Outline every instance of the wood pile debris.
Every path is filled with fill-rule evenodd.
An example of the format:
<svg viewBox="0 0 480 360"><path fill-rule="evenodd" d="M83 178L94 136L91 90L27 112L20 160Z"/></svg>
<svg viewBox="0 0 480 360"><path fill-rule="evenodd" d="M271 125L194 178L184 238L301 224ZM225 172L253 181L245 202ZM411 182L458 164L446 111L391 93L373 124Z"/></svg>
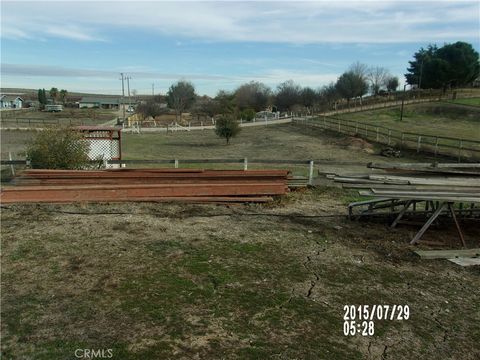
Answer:
<svg viewBox="0 0 480 360"><path fill-rule="evenodd" d="M61 203L84 202L114 202L141 201L168 202L173 201L203 203L237 203L250 202L259 203L272 201L274 196L284 195L288 190L288 183L291 179L297 186L302 180L292 178L287 170L214 170L192 169L119 169L97 170L39 170L26 170L14 179L14 186L3 188L0 194L0 200L1 204L18 203Z"/></svg>
<svg viewBox="0 0 480 360"><path fill-rule="evenodd" d="M411 222L412 217L425 219L422 227L410 242L413 244L417 243L429 227L440 217L450 218L455 223L462 245L466 247L465 241L457 218L480 219L480 163L371 163L366 166L376 172L368 174L326 174L327 177L345 188L358 190L360 195L371 199L354 202L348 205L349 217L352 219L364 217L391 217L393 221L390 226L394 227L399 224Z"/></svg>

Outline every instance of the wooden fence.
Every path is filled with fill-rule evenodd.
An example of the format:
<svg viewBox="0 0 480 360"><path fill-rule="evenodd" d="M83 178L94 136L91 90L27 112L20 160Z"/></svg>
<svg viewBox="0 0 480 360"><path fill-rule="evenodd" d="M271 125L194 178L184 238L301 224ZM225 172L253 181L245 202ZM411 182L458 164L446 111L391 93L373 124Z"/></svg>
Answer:
<svg viewBox="0 0 480 360"><path fill-rule="evenodd" d="M67 118L47 119L18 118L2 118L0 123L2 127L8 128L33 127L31 128L54 126L54 125L61 126L69 126L92 125L97 125L102 122L106 122L106 120L84 119Z"/></svg>
<svg viewBox="0 0 480 360"><path fill-rule="evenodd" d="M387 145L412 149L418 152L426 152L436 155L444 155L457 158L459 162L463 159L468 160L476 160L480 159L480 141L474 140L440 136L403 131L397 129L393 129L380 125L338 118L331 116L324 116L322 117L295 119L294 124L326 129L345 134L350 135L358 136L366 140Z"/></svg>

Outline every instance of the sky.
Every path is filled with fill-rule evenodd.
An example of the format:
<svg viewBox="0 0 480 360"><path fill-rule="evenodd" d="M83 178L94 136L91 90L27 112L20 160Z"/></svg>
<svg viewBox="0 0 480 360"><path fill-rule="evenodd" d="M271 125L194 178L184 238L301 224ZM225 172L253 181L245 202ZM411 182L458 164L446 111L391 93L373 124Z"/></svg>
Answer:
<svg viewBox="0 0 480 360"><path fill-rule="evenodd" d="M385 67L403 83L408 62L416 51L429 45L464 41L472 44L476 50L480 51L480 1L308 1L174 1L11 1L1 0L1 87L32 88L58 88L73 91L109 94L121 94L120 72L128 75L130 88L140 94L152 94L152 83L156 94L165 94L171 84L181 79L189 80L194 84L198 94L214 96L220 89L231 90L251 80L263 82L274 89L280 83L290 79L304 86L318 88L336 80L354 62Z"/></svg>

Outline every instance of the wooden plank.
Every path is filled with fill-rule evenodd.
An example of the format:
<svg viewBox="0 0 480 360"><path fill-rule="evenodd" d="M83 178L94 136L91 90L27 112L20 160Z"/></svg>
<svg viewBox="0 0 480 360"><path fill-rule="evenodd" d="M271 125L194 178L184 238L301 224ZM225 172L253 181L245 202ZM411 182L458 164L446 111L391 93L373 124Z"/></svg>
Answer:
<svg viewBox="0 0 480 360"><path fill-rule="evenodd" d="M369 168L378 169L390 170L398 172L416 173L420 173L422 172L426 173L447 174L477 175L480 175L480 171L475 169L474 167L468 168L463 166L461 170L456 168L450 167L436 167L431 164L378 164L372 163L368 165Z"/></svg>
<svg viewBox="0 0 480 360"><path fill-rule="evenodd" d="M447 205L445 202L441 204L440 205L423 226L417 233L411 241L410 244L414 244L418 242L426 231L435 220L440 214Z"/></svg>
<svg viewBox="0 0 480 360"><path fill-rule="evenodd" d="M472 193L468 192L456 191L458 192L443 190L444 191L419 190L417 191L413 190L379 189L372 188L371 191L376 194L390 194L394 193L398 195L403 195L407 196L410 195L415 196L419 195L424 196L454 196L465 197L472 196ZM474 191L473 195L474 197L476 193ZM476 195L480 195L480 192L479 194Z"/></svg>
<svg viewBox="0 0 480 360"><path fill-rule="evenodd" d="M380 197L385 198L400 199L419 200L423 200L444 201L451 202L474 203L480 203L480 197L466 196L464 197L460 196L446 195L442 196L438 195L434 196L435 195L424 195L420 194L414 195L407 195L399 194L395 192L391 192L387 193L387 192L380 194L376 194L370 191L359 191L359 194L363 196Z"/></svg>
<svg viewBox="0 0 480 360"><path fill-rule="evenodd" d="M120 199L136 198L169 197L189 197L198 196L202 197L217 196L247 196L280 195L284 194L288 189L285 183L277 183L241 184L195 184L141 185L137 184L131 185L125 185L75 186L71 187L63 186L59 187L49 186L41 186L23 187L3 189L0 195L0 203L35 202L90 201L106 201Z"/></svg>
<svg viewBox="0 0 480 360"><path fill-rule="evenodd" d="M450 250L418 250L414 252L422 258L429 259L448 259L461 257L463 258L480 257L480 248L474 248L472 249L462 249L456 250L452 249Z"/></svg>
<svg viewBox="0 0 480 360"><path fill-rule="evenodd" d="M480 257L474 258L469 258L457 257L459 258L455 258L447 259L447 260L452 262L458 265L463 266L480 266Z"/></svg>
<svg viewBox="0 0 480 360"><path fill-rule="evenodd" d="M336 182L345 183L366 184L385 184L387 181L383 179L376 180L372 179L350 178L344 177L335 177L334 180ZM393 181L389 181L389 183L397 185L408 185L410 181L404 180L405 181L397 180L391 180Z"/></svg>
<svg viewBox="0 0 480 360"><path fill-rule="evenodd" d="M469 186L478 186L480 179L479 177L419 177L405 176L383 175L379 175L373 174L369 176L370 180L389 182L399 181L400 182L405 182L412 185L440 185Z"/></svg>
<svg viewBox="0 0 480 360"><path fill-rule="evenodd" d="M356 189L391 189L392 191L401 190L430 190L434 191L438 190L441 191L447 189L452 191L473 192L480 192L480 186L463 186L441 185L404 185L382 184L377 184L373 186L367 186L370 184L352 184L346 183L341 186L345 188Z"/></svg>
<svg viewBox="0 0 480 360"><path fill-rule="evenodd" d="M476 168L480 169L480 163L372 163L367 164L367 168L388 169L400 169L405 167L414 168L434 168L432 169L439 168L439 169L446 168Z"/></svg>

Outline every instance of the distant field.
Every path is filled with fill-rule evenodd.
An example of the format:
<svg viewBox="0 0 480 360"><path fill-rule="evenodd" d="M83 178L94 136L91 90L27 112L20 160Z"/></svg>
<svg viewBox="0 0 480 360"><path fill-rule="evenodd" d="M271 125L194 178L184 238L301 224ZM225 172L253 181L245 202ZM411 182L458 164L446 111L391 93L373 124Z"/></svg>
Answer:
<svg viewBox="0 0 480 360"><path fill-rule="evenodd" d="M400 106L391 108L344 114L337 115L339 118L381 125L400 131L413 132L437 136L455 137L473 140L480 140L480 108L466 107L453 104L443 103L428 103L420 104L408 105L404 107L403 121L400 121ZM467 101L476 99L461 99Z"/></svg>
<svg viewBox="0 0 480 360"><path fill-rule="evenodd" d="M227 145L224 140L217 137L212 130L173 133L123 134L122 155L124 159L181 159L208 159L223 158L242 159L246 157L251 160L256 159L275 159L352 161L365 163L373 161L386 161L384 157L377 155L378 149L367 143L341 135L327 134L319 130L304 129L288 124L265 127L249 128L243 128L240 134ZM305 174L305 166L280 165L299 172ZM340 169L334 167L319 165L320 171ZM361 172L365 167L352 167ZM228 166L238 169L241 164ZM251 164L250 167L254 168L260 166ZM214 165L209 163L208 167L217 167ZM197 165L203 167L206 165Z"/></svg>
<svg viewBox="0 0 480 360"><path fill-rule="evenodd" d="M182 162L183 159L216 159L220 158L237 159L247 158L251 161L255 159L320 160L343 161L363 163L384 161L388 159L378 155L379 149L372 145L359 139L331 133L327 134L320 130L304 129L287 124L266 127L252 128L243 128L241 132L236 138L232 139L230 145L226 145L224 140L217 137L212 130L173 133L123 134L122 139L122 158L127 159L180 159L180 167L195 166L205 168L243 168L243 164L197 164L193 165ZM15 158L24 158L25 144L35 132L19 131L2 131L1 154L3 159L7 159L9 150ZM287 168L299 175L306 175L308 171L307 165L265 165L249 163L249 168ZM315 168L323 172L332 171L366 171L365 165L344 167L333 165L317 165ZM423 155L413 158L409 155L402 160L414 162L427 159ZM169 164L160 165L151 165L157 167L173 167ZM137 165L137 167L144 167L147 165Z"/></svg>

